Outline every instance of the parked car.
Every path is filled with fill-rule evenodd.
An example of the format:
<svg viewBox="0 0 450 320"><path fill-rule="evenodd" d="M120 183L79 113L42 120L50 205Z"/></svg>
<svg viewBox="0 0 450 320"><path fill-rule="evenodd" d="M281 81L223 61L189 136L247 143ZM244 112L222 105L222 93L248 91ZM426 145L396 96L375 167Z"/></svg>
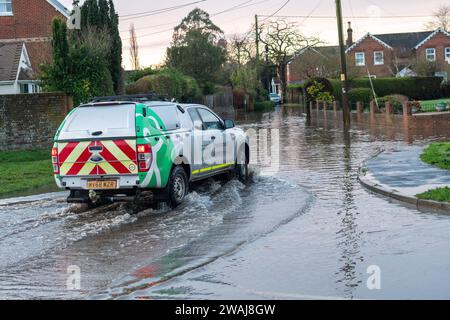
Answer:
<svg viewBox="0 0 450 320"><path fill-rule="evenodd" d="M276 104L281 104L282 100L280 96L278 94L274 93L270 93L269 96L270 101L274 102Z"/></svg>
<svg viewBox="0 0 450 320"><path fill-rule="evenodd" d="M190 183L224 173L234 173L244 182L248 177L248 166L250 154L248 141L243 131L235 127L233 120L223 120L207 107L193 104L180 104L158 100L153 95L139 96L108 97L96 99L91 103L79 106L71 111L61 125L56 134L52 151L52 160L56 184L61 188L70 190L69 203L87 203L91 205L113 202L137 202L142 199L149 199L153 202L168 202L174 207L181 204L188 192Z"/></svg>

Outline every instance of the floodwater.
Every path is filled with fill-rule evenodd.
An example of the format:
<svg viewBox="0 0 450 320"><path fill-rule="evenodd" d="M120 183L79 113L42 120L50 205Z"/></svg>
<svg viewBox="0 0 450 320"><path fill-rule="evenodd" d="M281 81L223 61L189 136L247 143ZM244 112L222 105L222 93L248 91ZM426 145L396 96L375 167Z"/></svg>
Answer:
<svg viewBox="0 0 450 320"><path fill-rule="evenodd" d="M441 137L425 137L392 131L388 133L381 128L354 128L347 134L343 134L339 121L328 118L307 122L299 107L285 107L268 114L237 115L238 124L245 129L278 129L280 138L280 163L278 171L267 173L257 166L253 166L252 182L245 186L237 181L209 180L195 187L185 203L175 210L146 210L131 216L125 205L112 205L87 211L65 203L66 193L55 193L0 200L0 298L45 298L60 299L77 298L100 299L305 299L450 298L450 215L422 211L371 193L361 187L356 179L359 165L382 150L422 144ZM80 273L80 288L73 288L69 271L73 271L74 266ZM368 288L369 271L378 270L378 286Z"/></svg>

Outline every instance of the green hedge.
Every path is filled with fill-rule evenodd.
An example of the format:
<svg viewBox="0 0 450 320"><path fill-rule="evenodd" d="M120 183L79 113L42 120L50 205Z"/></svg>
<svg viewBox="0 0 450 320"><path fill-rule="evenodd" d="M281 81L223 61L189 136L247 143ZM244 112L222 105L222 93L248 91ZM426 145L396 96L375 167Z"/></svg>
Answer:
<svg viewBox="0 0 450 320"><path fill-rule="evenodd" d="M441 85L442 79L438 77L413 77L409 78L383 78L371 79L377 96L380 97L396 94L404 95L414 100L428 100L441 98L444 90L442 90ZM351 89L362 88L371 88L370 80L367 78L358 78L350 81L349 85ZM330 82L333 87L333 94L337 100L341 100L341 83L337 80L331 80Z"/></svg>
<svg viewBox="0 0 450 320"><path fill-rule="evenodd" d="M257 111L271 111L275 107L275 103L271 101L263 101L261 102L255 102L254 106L254 110Z"/></svg>
<svg viewBox="0 0 450 320"><path fill-rule="evenodd" d="M373 99L373 93L371 89L367 88L355 88L348 91L349 102L353 104L359 102L363 102L365 106L368 106Z"/></svg>
<svg viewBox="0 0 450 320"><path fill-rule="evenodd" d="M133 94L154 92L155 93L168 95L169 99L174 97L180 102L191 102L200 94L200 90L196 80L172 69L162 69L153 74L142 77L137 81L127 86L126 89L127 94Z"/></svg>

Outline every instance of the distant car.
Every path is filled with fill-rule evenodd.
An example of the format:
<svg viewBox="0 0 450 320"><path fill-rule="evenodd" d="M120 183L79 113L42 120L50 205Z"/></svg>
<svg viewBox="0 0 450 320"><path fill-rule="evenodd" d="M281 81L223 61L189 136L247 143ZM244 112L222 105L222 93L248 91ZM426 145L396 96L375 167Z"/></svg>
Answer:
<svg viewBox="0 0 450 320"><path fill-rule="evenodd" d="M277 104L281 104L281 98L278 94L274 93L270 93L269 96L270 101L271 101Z"/></svg>

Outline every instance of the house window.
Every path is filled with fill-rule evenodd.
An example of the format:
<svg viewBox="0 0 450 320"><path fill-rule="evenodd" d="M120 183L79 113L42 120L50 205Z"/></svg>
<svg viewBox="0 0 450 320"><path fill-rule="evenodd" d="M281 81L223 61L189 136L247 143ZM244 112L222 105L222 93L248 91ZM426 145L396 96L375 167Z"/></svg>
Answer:
<svg viewBox="0 0 450 320"><path fill-rule="evenodd" d="M446 47L448 48L445 48L445 60L449 62L450 62L450 47Z"/></svg>
<svg viewBox="0 0 450 320"><path fill-rule="evenodd" d="M20 84L20 93L30 93L29 86L28 84Z"/></svg>
<svg viewBox="0 0 450 320"><path fill-rule="evenodd" d="M383 65L384 63L384 52L382 51L377 51L375 52L374 53L374 65Z"/></svg>
<svg viewBox="0 0 450 320"><path fill-rule="evenodd" d="M356 66L364 66L365 64L365 56L364 52L359 52L355 53L355 62Z"/></svg>
<svg viewBox="0 0 450 320"><path fill-rule="evenodd" d="M426 50L426 57L427 61L434 62L432 61L436 61L436 52L435 48L429 48L427 49Z"/></svg>
<svg viewBox="0 0 450 320"><path fill-rule="evenodd" d="M0 16L5 15L12 15L12 0L0 0Z"/></svg>

